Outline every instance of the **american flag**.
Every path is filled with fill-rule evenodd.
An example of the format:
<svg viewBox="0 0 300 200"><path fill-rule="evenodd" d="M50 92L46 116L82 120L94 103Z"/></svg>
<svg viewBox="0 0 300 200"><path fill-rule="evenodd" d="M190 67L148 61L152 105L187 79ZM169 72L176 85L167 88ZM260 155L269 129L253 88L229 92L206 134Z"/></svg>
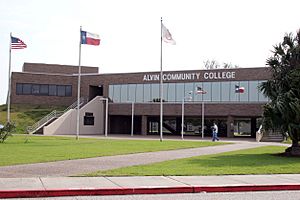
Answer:
<svg viewBox="0 0 300 200"><path fill-rule="evenodd" d="M201 88L203 87L198 86L196 88L196 93L199 94L205 94L208 93Z"/></svg>
<svg viewBox="0 0 300 200"><path fill-rule="evenodd" d="M27 48L27 45L20 39L15 37L11 37L11 49L22 49Z"/></svg>

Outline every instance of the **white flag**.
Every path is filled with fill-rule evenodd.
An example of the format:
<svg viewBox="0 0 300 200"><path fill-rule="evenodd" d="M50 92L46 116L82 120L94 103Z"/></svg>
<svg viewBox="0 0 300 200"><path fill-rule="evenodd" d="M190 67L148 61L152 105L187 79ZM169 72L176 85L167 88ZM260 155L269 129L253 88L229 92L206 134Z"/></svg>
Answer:
<svg viewBox="0 0 300 200"><path fill-rule="evenodd" d="M175 43L177 42L173 39L171 34L167 28L162 24L162 40L167 43L169 43L173 45L177 44Z"/></svg>

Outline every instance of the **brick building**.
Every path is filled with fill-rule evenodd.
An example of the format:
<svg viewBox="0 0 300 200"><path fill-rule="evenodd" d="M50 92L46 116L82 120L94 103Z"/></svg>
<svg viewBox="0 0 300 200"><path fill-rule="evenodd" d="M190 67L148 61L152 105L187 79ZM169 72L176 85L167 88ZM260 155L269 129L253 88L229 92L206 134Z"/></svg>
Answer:
<svg viewBox="0 0 300 200"><path fill-rule="evenodd" d="M204 134L209 136L211 132L210 126L216 121L219 127L219 135L224 137L243 136L253 137L259 125L262 112L262 106L269 100L256 88L260 83L270 78L270 73L267 68L235 68L233 69L199 70L173 71L166 71L163 75L163 99L164 103L163 114L164 118L163 125L164 134L180 134L181 126L182 101L184 100L185 108L184 130L186 134L195 135L201 135L202 102L204 102L205 119ZM97 67L82 67L81 86L81 96L91 101L98 95L109 99L108 112L108 134L130 134L131 128L131 111L132 101L134 104L134 134L159 134L159 115L160 111L159 96L159 88L160 72L127 73L113 74L99 74ZM12 82L11 103L16 104L55 105L69 105L76 101L77 97L78 66L40 64L36 63L25 63L22 72L12 72ZM235 93L236 86L245 88L245 93ZM197 94L195 89L201 87L207 94ZM83 127L85 121L81 119ZM105 120L104 116L100 120Z"/></svg>

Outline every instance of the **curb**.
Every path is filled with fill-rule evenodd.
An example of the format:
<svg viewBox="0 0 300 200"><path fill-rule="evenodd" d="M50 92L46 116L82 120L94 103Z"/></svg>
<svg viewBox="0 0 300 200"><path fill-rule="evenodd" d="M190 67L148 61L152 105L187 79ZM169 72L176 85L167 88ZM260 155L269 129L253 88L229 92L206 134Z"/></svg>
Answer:
<svg viewBox="0 0 300 200"><path fill-rule="evenodd" d="M291 184L287 185L252 185L230 186L197 186L175 187L154 187L132 188L81 188L58 189L42 190L14 190L0 191L0 198L20 198L49 197L72 196L80 196L103 195L123 195L146 194L157 194L180 193L190 193L213 192L236 192L259 191L263 191L286 190L300 190L300 184Z"/></svg>

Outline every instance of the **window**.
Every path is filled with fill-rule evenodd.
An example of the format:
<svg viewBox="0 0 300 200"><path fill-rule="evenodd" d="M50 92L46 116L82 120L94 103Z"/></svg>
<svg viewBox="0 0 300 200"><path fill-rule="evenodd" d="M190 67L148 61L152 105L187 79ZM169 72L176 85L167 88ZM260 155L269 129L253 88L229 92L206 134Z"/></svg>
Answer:
<svg viewBox="0 0 300 200"><path fill-rule="evenodd" d="M48 95L49 93L49 85L40 85L40 94L43 95Z"/></svg>
<svg viewBox="0 0 300 200"><path fill-rule="evenodd" d="M195 93L194 101L198 102L196 101L202 101L203 97L203 95L206 95L204 94L198 94L197 91L198 86L199 87L203 89L203 84L199 82L197 83L195 83L194 86L193 91L192 89L193 93Z"/></svg>
<svg viewBox="0 0 300 200"><path fill-rule="evenodd" d="M129 97L128 95L128 100L131 102L135 102L136 101L135 96L136 98L136 84L129 84L128 87L128 93Z"/></svg>
<svg viewBox="0 0 300 200"><path fill-rule="evenodd" d="M185 83L185 94L184 92L185 96L185 101L194 101L194 96L195 92L194 90L195 86L194 88L194 83Z"/></svg>
<svg viewBox="0 0 300 200"><path fill-rule="evenodd" d="M57 94L57 90L56 85L49 85L49 96L56 96Z"/></svg>
<svg viewBox="0 0 300 200"><path fill-rule="evenodd" d="M175 99L176 95L175 97L176 93L176 87L175 83L169 83L168 92L168 101L171 102L175 102Z"/></svg>
<svg viewBox="0 0 300 200"><path fill-rule="evenodd" d="M137 84L136 91L136 102L143 102L143 84Z"/></svg>
<svg viewBox="0 0 300 200"><path fill-rule="evenodd" d="M144 102L150 102L151 100L151 87L150 86L152 85L148 84L144 84Z"/></svg>
<svg viewBox="0 0 300 200"><path fill-rule="evenodd" d="M229 102L230 100L230 82L221 82L221 101L225 102Z"/></svg>
<svg viewBox="0 0 300 200"><path fill-rule="evenodd" d="M114 85L114 87L113 92L114 90L113 95L113 102L120 102L120 93L121 85Z"/></svg>
<svg viewBox="0 0 300 200"><path fill-rule="evenodd" d="M57 87L57 96L66 96L65 86L59 85Z"/></svg>
<svg viewBox="0 0 300 200"><path fill-rule="evenodd" d="M153 102L154 100L159 98L160 94L159 93L160 91L159 84L151 84L152 88L151 86L152 100Z"/></svg>
<svg viewBox="0 0 300 200"><path fill-rule="evenodd" d="M182 101L184 97L184 83L176 83L176 101L178 102L182 102Z"/></svg>
<svg viewBox="0 0 300 200"><path fill-rule="evenodd" d="M235 86L240 84L238 83L240 82L235 81L231 81L233 82L230 82L230 101L232 102L239 101L239 93L236 93L235 90Z"/></svg>
<svg viewBox="0 0 300 200"><path fill-rule="evenodd" d="M114 86L113 85L109 85L109 97L112 101L113 99L113 94L114 90L113 92Z"/></svg>
<svg viewBox="0 0 300 200"><path fill-rule="evenodd" d="M121 97L120 95L121 99L120 101L123 102L127 102L128 100L128 89L127 91L128 85L126 84L122 84L124 85L120 85L121 91Z"/></svg>
<svg viewBox="0 0 300 200"><path fill-rule="evenodd" d="M240 85L238 86L243 87L245 88L244 93L240 93L240 101L245 101L243 102L248 101L249 101L249 92L248 81L240 81Z"/></svg>
<svg viewBox="0 0 300 200"><path fill-rule="evenodd" d="M92 125L93 127L94 123L94 118L93 113L87 112L86 111L84 118L84 125Z"/></svg>
<svg viewBox="0 0 300 200"><path fill-rule="evenodd" d="M40 93L40 85L36 84L33 84L32 86L32 90L31 94L35 95L39 95Z"/></svg>
<svg viewBox="0 0 300 200"><path fill-rule="evenodd" d="M17 83L16 86L16 94L19 95L23 93L22 90L22 84L21 83Z"/></svg>
<svg viewBox="0 0 300 200"><path fill-rule="evenodd" d="M31 86L33 85L29 84L23 84L23 94L31 94Z"/></svg>
<svg viewBox="0 0 300 200"><path fill-rule="evenodd" d="M259 94L258 87L258 81L249 81L249 101L253 102L257 102L258 100L258 92Z"/></svg>
<svg viewBox="0 0 300 200"><path fill-rule="evenodd" d="M72 96L72 85L57 85L39 84L19 83L17 83L16 86L16 94L19 95L38 95L57 96Z"/></svg>
<svg viewBox="0 0 300 200"><path fill-rule="evenodd" d="M221 99L220 97L221 91L220 82L212 82L212 101L217 101L218 103Z"/></svg>
<svg viewBox="0 0 300 200"><path fill-rule="evenodd" d="M72 87L73 86L70 85L66 86L66 96L72 96Z"/></svg>
<svg viewBox="0 0 300 200"><path fill-rule="evenodd" d="M211 82L204 82L203 85L203 90L206 91L206 94L203 94L203 101L211 101L212 94L211 87Z"/></svg>

